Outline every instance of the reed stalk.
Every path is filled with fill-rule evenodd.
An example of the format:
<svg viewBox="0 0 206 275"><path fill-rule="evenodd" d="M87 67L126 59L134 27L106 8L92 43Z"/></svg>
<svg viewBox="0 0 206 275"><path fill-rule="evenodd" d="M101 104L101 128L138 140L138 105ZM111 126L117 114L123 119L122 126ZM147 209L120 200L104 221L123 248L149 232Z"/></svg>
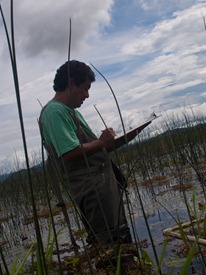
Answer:
<svg viewBox="0 0 206 275"><path fill-rule="evenodd" d="M32 204L35 224L37 241L38 245L38 250L40 262L39 261L41 268L41 274L47 274L46 269L46 264L43 247L40 231L37 213L36 208L33 188L31 175L29 161L27 146L26 138L25 134L24 123L22 112L20 93L18 77L17 65L16 60L15 39L14 38L14 26L13 5L13 0L11 0L10 3L10 9L11 37L11 41L10 43L10 38L8 34L7 26L1 6L0 7L1 14L5 31L10 55L10 59L12 68L15 91L18 110L20 125L22 136L23 145L24 151L27 170L27 175L29 180L29 184Z"/></svg>

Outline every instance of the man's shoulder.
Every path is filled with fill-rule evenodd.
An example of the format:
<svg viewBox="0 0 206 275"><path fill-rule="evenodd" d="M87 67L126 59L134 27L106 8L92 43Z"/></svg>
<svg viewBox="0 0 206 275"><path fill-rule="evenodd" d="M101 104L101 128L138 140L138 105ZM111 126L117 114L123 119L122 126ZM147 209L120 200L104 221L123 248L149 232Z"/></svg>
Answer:
<svg viewBox="0 0 206 275"><path fill-rule="evenodd" d="M52 101L54 100L50 101L44 106L42 111L43 113L43 114L45 113L50 114L57 113L55 114L59 113L63 113L68 112L68 107L64 104L60 102L56 101Z"/></svg>
<svg viewBox="0 0 206 275"><path fill-rule="evenodd" d="M67 106L56 101L49 101L43 108L40 115L40 120L41 122L46 124L48 121L55 120L53 121L58 120L64 118L68 113Z"/></svg>
<svg viewBox="0 0 206 275"><path fill-rule="evenodd" d="M67 109L69 108L63 103L58 101L52 100L48 102L45 106L46 109L58 109L62 110Z"/></svg>

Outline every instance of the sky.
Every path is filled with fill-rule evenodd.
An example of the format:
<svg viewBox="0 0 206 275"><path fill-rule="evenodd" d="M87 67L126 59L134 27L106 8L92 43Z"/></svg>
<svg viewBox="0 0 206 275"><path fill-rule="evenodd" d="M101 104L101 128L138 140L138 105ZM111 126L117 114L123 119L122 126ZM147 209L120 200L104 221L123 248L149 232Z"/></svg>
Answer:
<svg viewBox="0 0 206 275"><path fill-rule="evenodd" d="M92 0L63 0L59 1L45 0L15 0L13 8L14 12L14 25L16 54L21 102L27 146L31 164L39 161L41 149L41 142L37 120L42 107L54 96L53 81L56 71L68 58L69 31L71 19L71 59L80 60L98 69L108 81L117 98L126 129L140 125L153 112L162 116L152 123L153 131L158 132L162 121L166 120L171 116L177 116L191 111L200 115L205 115L206 105L206 30L204 24L204 19L206 15L206 0L106 0L102 1ZM2 17L0 17L0 151L0 172L11 169L15 163L24 159L23 145L10 58ZM79 110L83 115L92 129L98 135L105 127L93 105L98 109L108 127L113 127L118 136L122 132L121 123L116 104L108 84L94 68L97 80L92 85L89 98ZM10 0L0 0L1 5L10 35Z"/></svg>

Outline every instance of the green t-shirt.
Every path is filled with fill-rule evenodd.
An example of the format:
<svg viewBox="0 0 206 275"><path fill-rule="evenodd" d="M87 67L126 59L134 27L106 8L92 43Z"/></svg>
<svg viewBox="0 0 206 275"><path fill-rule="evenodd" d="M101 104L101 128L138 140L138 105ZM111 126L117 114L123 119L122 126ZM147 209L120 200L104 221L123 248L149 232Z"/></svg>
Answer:
<svg viewBox="0 0 206 275"><path fill-rule="evenodd" d="M59 157L65 153L72 150L81 144L77 136L77 126L74 121L74 120L70 114L71 113L78 117L80 121L83 128L92 133L91 129L86 122L81 114L76 110L70 108L64 104L56 101L51 100L44 109L42 113L41 120L43 128L42 127L44 139L47 145L51 143L54 147L58 156Z"/></svg>

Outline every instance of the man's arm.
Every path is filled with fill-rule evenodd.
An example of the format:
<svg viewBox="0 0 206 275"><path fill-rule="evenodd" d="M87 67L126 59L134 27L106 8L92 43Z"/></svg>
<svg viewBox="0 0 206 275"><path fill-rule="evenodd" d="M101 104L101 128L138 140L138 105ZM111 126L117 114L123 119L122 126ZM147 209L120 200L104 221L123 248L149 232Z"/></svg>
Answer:
<svg viewBox="0 0 206 275"><path fill-rule="evenodd" d="M115 133L113 129L112 128L108 128L103 131L99 139L91 141L87 143L84 143L78 146L72 150L67 152L62 156L64 161L76 160L80 160L84 158L84 155L89 156L93 154L97 151L105 147L107 151L110 152L126 144L132 140L146 127L152 122L150 121L126 133L126 138L125 135L115 139Z"/></svg>
<svg viewBox="0 0 206 275"><path fill-rule="evenodd" d="M95 140L85 143L82 144L73 149L74 150L69 151L62 155L64 161L79 160L83 159L85 155L88 156L89 156L93 154L97 151L105 147L106 149L112 147L113 147L114 142L115 134L114 130L112 128L108 128L103 131L99 139Z"/></svg>

